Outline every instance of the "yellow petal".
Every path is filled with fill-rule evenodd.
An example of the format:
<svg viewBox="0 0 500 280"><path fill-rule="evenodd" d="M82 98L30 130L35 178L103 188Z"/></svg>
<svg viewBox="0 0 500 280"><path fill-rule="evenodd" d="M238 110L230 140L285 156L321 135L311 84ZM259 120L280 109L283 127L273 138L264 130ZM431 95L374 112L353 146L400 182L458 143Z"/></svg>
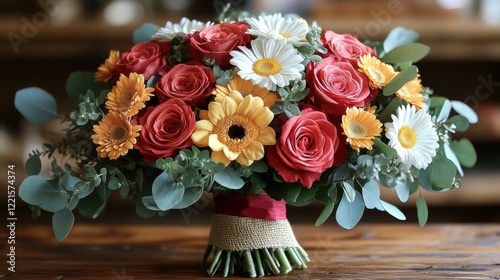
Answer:
<svg viewBox="0 0 500 280"><path fill-rule="evenodd" d="M263 158L264 154L264 148L263 144L257 141L252 141L254 142L250 143L249 147L243 151L243 154L251 160L259 160Z"/></svg>
<svg viewBox="0 0 500 280"><path fill-rule="evenodd" d="M223 151L225 156L231 161L235 160L240 154L240 152L234 152L230 151L230 149L226 146L224 146Z"/></svg>
<svg viewBox="0 0 500 280"><path fill-rule="evenodd" d="M265 127L259 131L259 135L257 139L255 139L264 145L274 145L276 142L276 134L274 130L270 127Z"/></svg>
<svg viewBox="0 0 500 280"><path fill-rule="evenodd" d="M211 132L214 128L214 127L213 123L208 120L199 120L201 121L197 121L195 125L195 131L203 130L205 131L209 131Z"/></svg>
<svg viewBox="0 0 500 280"><path fill-rule="evenodd" d="M196 146L201 147L207 147L208 145L208 141L210 133L209 131L204 130L200 130L198 131L194 131L192 135L191 134L191 139Z"/></svg>
<svg viewBox="0 0 500 280"><path fill-rule="evenodd" d="M258 127L262 129L269 125L272 120L274 117L274 115L271 110L266 107L262 107L262 108L255 109L252 118L255 123Z"/></svg>
<svg viewBox="0 0 500 280"><path fill-rule="evenodd" d="M239 164L243 166L248 166L252 164L255 161L251 160L242 153L236 160Z"/></svg>
<svg viewBox="0 0 500 280"><path fill-rule="evenodd" d="M220 151L213 151L211 155L211 158L214 162L221 163L225 164L225 166L229 165L230 161L225 155L224 152Z"/></svg>
<svg viewBox="0 0 500 280"><path fill-rule="evenodd" d="M208 106L208 117L210 121L214 124L216 124L222 119L226 117L225 111L222 104L217 102L210 102Z"/></svg>
<svg viewBox="0 0 500 280"><path fill-rule="evenodd" d="M218 136L217 134L211 134L208 138L208 146L214 151L221 151L225 146L224 144L219 141Z"/></svg>
<svg viewBox="0 0 500 280"><path fill-rule="evenodd" d="M240 104L242 102L243 98L242 94L238 91L237 90L233 90L229 93L229 97L233 100L238 104Z"/></svg>
<svg viewBox="0 0 500 280"><path fill-rule="evenodd" d="M231 98L224 98L224 99L221 104L223 109L224 116L230 116L235 114L237 110L238 106L237 102Z"/></svg>
<svg viewBox="0 0 500 280"><path fill-rule="evenodd" d="M253 97L249 95L245 97L239 105L238 108L238 113L244 116L250 116L254 110L256 106L255 107L256 103L254 102L254 98L251 98Z"/></svg>

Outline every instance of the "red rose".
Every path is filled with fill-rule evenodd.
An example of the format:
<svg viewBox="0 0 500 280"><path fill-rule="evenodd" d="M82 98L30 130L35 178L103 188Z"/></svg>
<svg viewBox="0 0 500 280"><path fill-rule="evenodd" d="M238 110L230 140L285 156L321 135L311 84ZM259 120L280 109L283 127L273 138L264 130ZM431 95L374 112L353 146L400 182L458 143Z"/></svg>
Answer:
<svg viewBox="0 0 500 280"><path fill-rule="evenodd" d="M325 46L329 54L347 61L351 63L353 66L357 67L357 63L359 59L359 57L365 54L371 54L372 56L376 56L375 50L365 45L361 42L354 36L350 34L338 34L332 31L327 31L322 34L321 39Z"/></svg>
<svg viewBox="0 0 500 280"><path fill-rule="evenodd" d="M296 116L289 119L283 126L281 135L274 146L266 146L266 154L269 165L273 167L283 178L285 182L299 182L307 188L311 188L314 181L318 180L323 172L334 164L338 146L339 146L339 139L335 125L328 121L327 116L322 112L313 110L309 108L302 111L300 116Z"/></svg>
<svg viewBox="0 0 500 280"><path fill-rule="evenodd" d="M160 100L162 102L172 98L182 99L186 103L197 107L201 107L205 106L207 97L210 96L215 86L215 77L212 70L197 63L188 63L186 64L177 64L156 83L156 87L155 94Z"/></svg>
<svg viewBox="0 0 500 280"><path fill-rule="evenodd" d="M125 52L122 54L117 62L115 71L118 73L122 73L128 76L132 72L143 74L146 81L150 79L154 75L158 74L160 72L165 71L168 66L167 61L167 57L170 51L170 46L166 43L161 43L154 41L149 42L145 42L134 45L129 52Z"/></svg>
<svg viewBox="0 0 500 280"><path fill-rule="evenodd" d="M231 58L229 52L242 45L247 45L251 39L251 35L245 33L247 32L248 26L241 22L230 23L224 22L204 29L187 36L189 43L189 53L195 61L202 63L204 58L215 59L216 64L222 68L226 68L230 67L229 61Z"/></svg>
<svg viewBox="0 0 500 280"><path fill-rule="evenodd" d="M192 144L191 138L196 122L195 114L191 107L186 104L181 100L177 99L171 99L156 106L148 107L145 113L140 116L137 121L142 127L135 147L144 157L144 161L153 162L158 159L177 155L178 151L184 148L190 147Z"/></svg>
<svg viewBox="0 0 500 280"><path fill-rule="evenodd" d="M344 114L347 107L357 106L361 107L374 98L371 96L377 92L372 93L369 87L369 80L367 76L357 70L349 63L331 56L323 59L320 63L309 63L306 76L306 80L310 87L310 96L316 105L329 114L336 117L340 117Z"/></svg>

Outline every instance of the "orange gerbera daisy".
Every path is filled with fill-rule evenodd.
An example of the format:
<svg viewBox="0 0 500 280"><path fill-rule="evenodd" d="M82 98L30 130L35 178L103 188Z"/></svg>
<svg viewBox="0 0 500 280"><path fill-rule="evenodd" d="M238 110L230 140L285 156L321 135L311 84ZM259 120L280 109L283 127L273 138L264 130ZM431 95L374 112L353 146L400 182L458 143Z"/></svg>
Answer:
<svg viewBox="0 0 500 280"><path fill-rule="evenodd" d="M117 62L120 57L120 52L116 50L111 50L108 57L103 64L100 65L94 75L94 79L99 82L107 82L113 78L114 74L114 70Z"/></svg>
<svg viewBox="0 0 500 280"><path fill-rule="evenodd" d="M374 89L380 89L385 86L395 77L396 73L391 65L381 62L378 58L374 57L369 54L361 56L358 62L358 66L360 67L359 71L366 74L370 81L370 87Z"/></svg>
<svg viewBox="0 0 500 280"><path fill-rule="evenodd" d="M129 150L133 148L142 126L138 125L133 126L127 118L123 114L112 111L103 117L99 124L93 126L94 133L91 137L94 143L98 145L97 150L98 153L101 158L109 157L111 159L116 159L120 156L127 154Z"/></svg>
<svg viewBox="0 0 500 280"><path fill-rule="evenodd" d="M404 85L401 89L396 92L396 95L400 98L407 101L409 104L414 105L417 109L418 110L424 107L425 105L425 98L423 94L422 96L422 88L421 81L417 76L414 80L410 81Z"/></svg>
<svg viewBox="0 0 500 280"><path fill-rule="evenodd" d="M225 96L226 98L233 89L241 93L243 97L248 95L257 96L263 99L265 106L270 108L276 101L280 100L279 95L275 92L270 91L257 85L252 84L251 80L245 80L240 77L235 73L233 79L226 85L217 85L213 93L216 96L214 101L221 102Z"/></svg>
<svg viewBox="0 0 500 280"><path fill-rule="evenodd" d="M382 130L382 124L371 111L372 111L373 107L366 111L364 109L356 107L352 107L347 109L345 113L342 117L342 121L341 125L347 138L347 141L353 149L354 149L359 153L361 148L365 148L371 151L373 144L373 138L379 136Z"/></svg>
<svg viewBox="0 0 500 280"><path fill-rule="evenodd" d="M123 74L121 74L120 78L112 90L107 96L107 100L105 104L107 109L123 113L126 117L130 117L138 113L139 110L145 107L145 102L148 101L153 94L154 88L145 87L144 80L144 75L132 72L128 77Z"/></svg>

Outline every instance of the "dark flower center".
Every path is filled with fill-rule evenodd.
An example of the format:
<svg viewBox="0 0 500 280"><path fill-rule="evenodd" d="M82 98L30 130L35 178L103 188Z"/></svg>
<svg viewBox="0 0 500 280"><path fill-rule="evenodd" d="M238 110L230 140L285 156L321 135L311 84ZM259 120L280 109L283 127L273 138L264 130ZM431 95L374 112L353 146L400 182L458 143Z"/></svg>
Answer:
<svg viewBox="0 0 500 280"><path fill-rule="evenodd" d="M239 125L231 125L228 130L228 134L231 139L243 139L245 136L245 129L243 126Z"/></svg>

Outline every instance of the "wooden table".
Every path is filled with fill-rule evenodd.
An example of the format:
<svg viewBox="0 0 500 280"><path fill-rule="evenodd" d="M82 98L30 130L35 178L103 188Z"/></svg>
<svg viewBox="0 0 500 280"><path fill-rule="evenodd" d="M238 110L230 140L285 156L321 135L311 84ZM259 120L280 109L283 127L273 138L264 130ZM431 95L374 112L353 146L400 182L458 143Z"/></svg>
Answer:
<svg viewBox="0 0 500 280"><path fill-rule="evenodd" d="M324 225L318 228L308 224L294 224L294 230L300 243L309 253L311 261L307 270L295 270L286 276L267 279L500 279L500 225L486 224L432 224L420 229L418 225L407 223L391 224L361 224L348 231L333 225ZM1 257L3 270L0 274L0 279L111 279L115 280L170 279L209 279L200 265L210 227L202 225L137 225L77 224L65 242L56 242L50 227L37 225L18 227L16 234L16 272L9 274L5 267L5 253ZM2 248L6 245L2 238Z"/></svg>

